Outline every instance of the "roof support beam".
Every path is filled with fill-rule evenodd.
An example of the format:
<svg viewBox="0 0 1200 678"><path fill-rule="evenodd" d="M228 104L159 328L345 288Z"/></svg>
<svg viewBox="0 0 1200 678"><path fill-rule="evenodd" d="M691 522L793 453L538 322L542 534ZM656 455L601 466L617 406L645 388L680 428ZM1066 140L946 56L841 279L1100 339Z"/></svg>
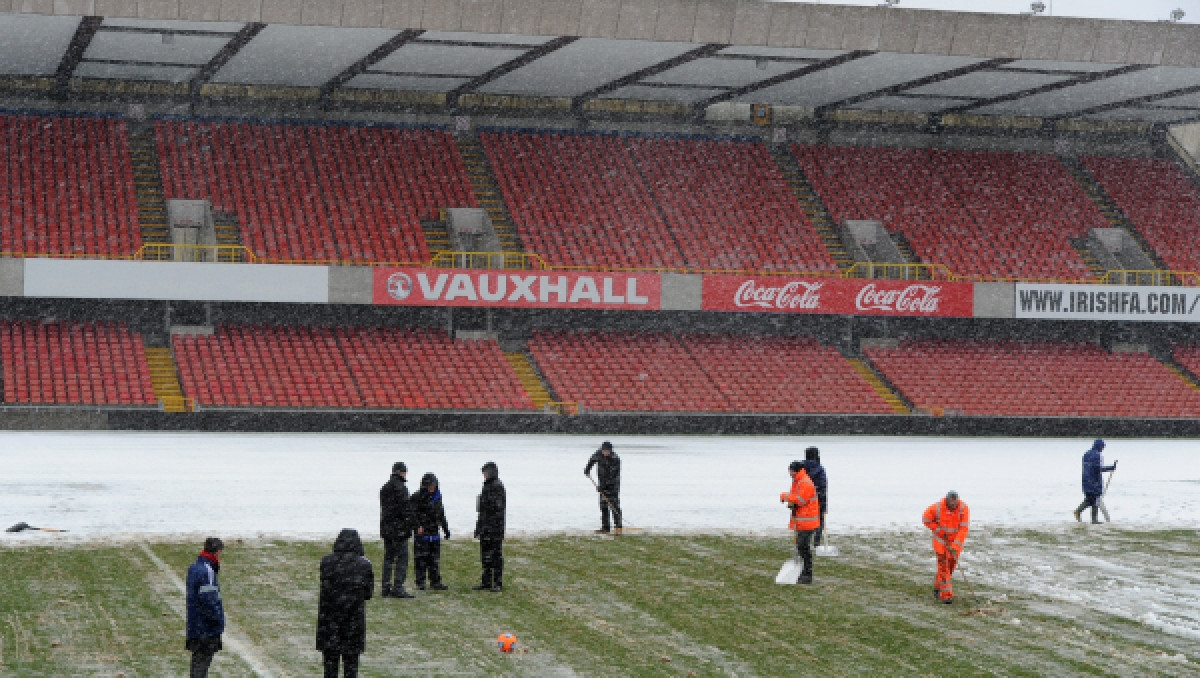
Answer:
<svg viewBox="0 0 1200 678"><path fill-rule="evenodd" d="M471 79L447 93L445 106L453 111L458 108L460 99L463 95L471 93L481 87L521 68L576 41L577 37L569 36L559 37L532 48L523 54Z"/></svg>
<svg viewBox="0 0 1200 678"><path fill-rule="evenodd" d="M645 78L657 75L682 65L700 59L712 56L728 45L722 44L706 44L675 57L631 73L572 98L571 110L577 113L581 111L586 101L637 83Z"/></svg>
<svg viewBox="0 0 1200 678"><path fill-rule="evenodd" d="M232 37L188 83L190 95L195 99L199 98L202 87L206 84L256 36L267 26L263 23L254 22L247 24Z"/></svg>
<svg viewBox="0 0 1200 678"><path fill-rule="evenodd" d="M901 83L869 92L853 96L834 102L817 107L814 115L819 118L833 110L851 106L858 103L879 97L893 95L911 89L944 81L983 70L988 70L1014 61L1014 59L1001 58L982 61L966 66L941 72L914 80Z"/></svg>
<svg viewBox="0 0 1200 678"><path fill-rule="evenodd" d="M1054 120L1071 117L1086 115L1139 105L1190 94L1200 92L1200 85L1196 85L1177 89L1157 94L1142 96L1083 109L1070 114L1052 116Z"/></svg>
<svg viewBox="0 0 1200 678"><path fill-rule="evenodd" d="M985 99L944 110L941 114L965 113L977 108L1020 99L1035 95L1067 88L1146 69L1153 67L1148 65L1132 65L1105 71L1093 72L1074 78L996 97Z"/></svg>
<svg viewBox="0 0 1200 678"><path fill-rule="evenodd" d="M876 53L866 50L856 50L839 56L806 65L800 68L768 78L719 94L694 104L696 111L701 112L706 108L714 104L733 100L753 92L797 79L813 73L832 68Z"/></svg>
<svg viewBox="0 0 1200 678"><path fill-rule="evenodd" d="M84 54L101 26L103 18L98 16L86 16L81 19L57 69L51 96L57 100L64 100L68 97L70 81Z"/></svg>
<svg viewBox="0 0 1200 678"><path fill-rule="evenodd" d="M414 40L425 31L417 29L408 29L397 34L321 86L320 91L320 97L322 101L327 100L334 91L344 85L355 77L365 72L373 66L389 56L402 46Z"/></svg>

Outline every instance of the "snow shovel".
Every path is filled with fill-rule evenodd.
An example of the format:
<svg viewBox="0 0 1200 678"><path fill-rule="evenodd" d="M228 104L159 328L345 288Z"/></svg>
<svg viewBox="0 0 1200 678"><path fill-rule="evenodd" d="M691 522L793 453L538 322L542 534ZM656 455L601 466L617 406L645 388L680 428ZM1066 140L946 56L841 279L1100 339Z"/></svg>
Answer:
<svg viewBox="0 0 1200 678"><path fill-rule="evenodd" d="M1115 467L1110 473L1105 485L1104 492L1097 500L1097 505L1104 517L1106 523L1111 522L1109 513L1104 503L1103 497L1107 494L1108 489L1111 483L1112 477L1115 473Z"/></svg>
<svg viewBox="0 0 1200 678"><path fill-rule="evenodd" d="M839 553L838 547L828 544L828 533L827 528L822 533L821 544L817 545L814 550L814 554L818 556L833 557L837 557Z"/></svg>
<svg viewBox="0 0 1200 678"><path fill-rule="evenodd" d="M598 486L594 479L588 474L589 479L604 501L608 506L614 517L624 525L623 515L613 505L611 501ZM629 527L622 526L613 529L612 535L620 535L629 532L636 532L644 529L637 527Z"/></svg>
<svg viewBox="0 0 1200 678"><path fill-rule="evenodd" d="M6 532L13 533L29 530L52 532L66 532L67 530L51 528L37 527L32 526L25 522L20 522L6 529Z"/></svg>
<svg viewBox="0 0 1200 678"><path fill-rule="evenodd" d="M803 570L803 562L798 556L789 559L785 561L775 579L775 584L786 585L796 585L799 577Z"/></svg>

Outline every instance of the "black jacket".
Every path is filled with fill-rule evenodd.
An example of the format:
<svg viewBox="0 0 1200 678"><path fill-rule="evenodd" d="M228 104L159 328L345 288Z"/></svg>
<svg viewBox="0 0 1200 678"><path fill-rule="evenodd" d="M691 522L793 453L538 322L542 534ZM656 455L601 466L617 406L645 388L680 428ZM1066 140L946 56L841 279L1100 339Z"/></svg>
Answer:
<svg viewBox="0 0 1200 678"><path fill-rule="evenodd" d="M614 451L607 457L600 451L596 451L589 460L584 473L589 474L594 465L597 469L597 484L600 490L610 495L618 494L620 490L620 458Z"/></svg>
<svg viewBox="0 0 1200 678"><path fill-rule="evenodd" d="M412 508L409 499L409 493L404 480L399 474L393 473L388 482L382 486L379 493L380 507L380 534L384 539L395 538L409 538L413 529Z"/></svg>
<svg viewBox="0 0 1200 678"><path fill-rule="evenodd" d="M817 495L821 512L827 512L827 479L825 470L819 461L811 460L807 460L803 462L806 471L815 488Z"/></svg>
<svg viewBox="0 0 1200 678"><path fill-rule="evenodd" d="M503 484L497 476L491 476L484 481L481 493L477 499L477 507L478 515L475 530L475 536L481 539L502 539L505 534L506 510L506 492Z"/></svg>
<svg viewBox="0 0 1200 678"><path fill-rule="evenodd" d="M427 473L422 479L420 489L410 496L410 503L413 513L413 536L417 539L421 539L429 541L438 541L442 538L438 531L445 533L446 538L451 537L445 515L440 487L431 493L429 488L438 484L437 478L431 473ZM423 528L423 533L418 536L416 528Z"/></svg>
<svg viewBox="0 0 1200 678"><path fill-rule="evenodd" d="M335 542L332 553L323 557L320 563L320 586L316 640L316 650L323 652L335 652L341 654L359 654L364 651L366 632L365 601L372 597L374 581L372 563L364 557L362 544L356 529L342 529Z"/></svg>

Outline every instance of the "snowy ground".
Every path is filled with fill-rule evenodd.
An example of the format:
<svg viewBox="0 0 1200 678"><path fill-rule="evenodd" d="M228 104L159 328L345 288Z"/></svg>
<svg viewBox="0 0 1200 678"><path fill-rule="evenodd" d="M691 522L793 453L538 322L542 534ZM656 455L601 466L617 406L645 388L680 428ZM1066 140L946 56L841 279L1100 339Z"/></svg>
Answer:
<svg viewBox="0 0 1200 678"><path fill-rule="evenodd" d="M1106 500L1114 525L1082 528L1070 516L1080 499L1080 460L1091 440L990 438L613 436L623 466L622 502L628 525L659 531L781 533L788 519L777 496L790 485L785 467L809 445L819 446L830 478L830 528L833 542L876 541L886 557L921 570L929 567L928 539L919 524L922 510L952 488L971 506L974 538L969 540L963 566L981 586L1037 594L1067 605L1112 613L1176 635L1200 639L1200 544L1168 550L1132 549L1128 530L1200 529L1200 454L1194 441L1110 439L1105 460L1121 460ZM601 438L545 435L206 434L88 433L0 433L0 521L66 529L69 533L26 532L0 535L0 545L165 538L274 536L329 540L343 527L357 527L368 539L378 534L377 491L397 459L408 463L410 490L427 470L439 475L452 534L470 537L483 462L495 460L508 491L510 531L520 534L583 531L599 526L596 493L581 471Z"/></svg>

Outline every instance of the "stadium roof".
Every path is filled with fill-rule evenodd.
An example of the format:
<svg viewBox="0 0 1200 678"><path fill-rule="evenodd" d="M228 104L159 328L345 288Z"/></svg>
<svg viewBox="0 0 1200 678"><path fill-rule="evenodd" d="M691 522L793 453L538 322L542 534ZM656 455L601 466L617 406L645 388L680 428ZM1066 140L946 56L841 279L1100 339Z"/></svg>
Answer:
<svg viewBox="0 0 1200 678"><path fill-rule="evenodd" d="M818 117L849 110L948 115L975 114L1061 120L1110 120L1167 124L1200 121L1200 26L1165 22L1139 22L731 0L308 0L302 3L267 0L74 0L34 3L0 0L0 9L45 5L47 11L0 14L0 90L64 99L84 93L133 91L197 97L254 91L322 101L406 101L454 112L503 97L550 110L615 110L604 102L651 102L665 112L700 112L719 102L797 107ZM142 91L113 85L131 82L151 85Z"/></svg>

